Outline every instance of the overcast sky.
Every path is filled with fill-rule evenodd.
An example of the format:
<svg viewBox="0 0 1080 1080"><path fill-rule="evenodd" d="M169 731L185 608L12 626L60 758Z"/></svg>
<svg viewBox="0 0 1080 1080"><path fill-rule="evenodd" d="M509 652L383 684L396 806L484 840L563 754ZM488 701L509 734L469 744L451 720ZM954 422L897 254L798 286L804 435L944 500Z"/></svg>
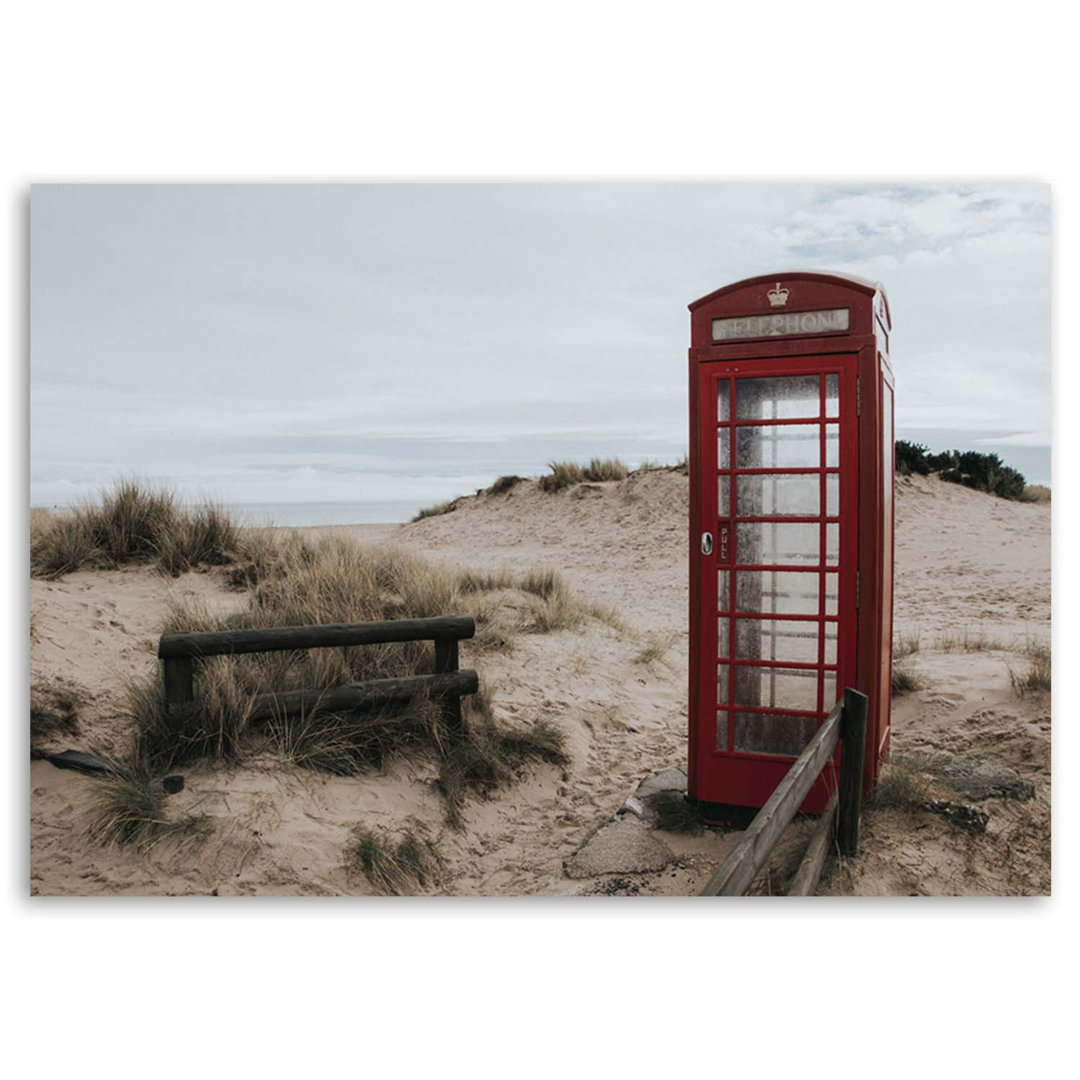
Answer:
<svg viewBox="0 0 1080 1080"><path fill-rule="evenodd" d="M299 501L426 503L476 489L503 473L537 474L551 460L616 454L629 462L678 459L686 450L688 302L736 279L790 268L851 272L883 281L891 304L898 438L995 451L1035 482L1050 479L1050 192L1043 185L604 184L547 185L34 186L31 197L31 504L68 505L121 475L135 474L193 497L208 495L234 504Z"/></svg>

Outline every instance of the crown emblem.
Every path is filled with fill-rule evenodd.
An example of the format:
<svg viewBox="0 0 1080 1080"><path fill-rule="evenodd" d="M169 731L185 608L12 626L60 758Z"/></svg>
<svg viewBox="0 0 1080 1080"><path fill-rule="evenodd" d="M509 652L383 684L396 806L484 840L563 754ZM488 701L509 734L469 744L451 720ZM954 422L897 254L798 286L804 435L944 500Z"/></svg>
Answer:
<svg viewBox="0 0 1080 1080"><path fill-rule="evenodd" d="M772 307L778 307L786 305L790 291L785 288L781 288L781 283L777 282L775 287L767 292L768 299Z"/></svg>

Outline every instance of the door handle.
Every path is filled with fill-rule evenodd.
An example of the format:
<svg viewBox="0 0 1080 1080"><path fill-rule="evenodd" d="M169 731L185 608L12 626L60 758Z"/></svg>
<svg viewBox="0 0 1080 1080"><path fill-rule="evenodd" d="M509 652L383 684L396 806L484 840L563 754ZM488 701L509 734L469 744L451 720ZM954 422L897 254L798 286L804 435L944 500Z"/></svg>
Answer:
<svg viewBox="0 0 1080 1080"><path fill-rule="evenodd" d="M713 548L713 535L709 532L703 532L701 538L701 548L702 554L707 556L712 554Z"/></svg>

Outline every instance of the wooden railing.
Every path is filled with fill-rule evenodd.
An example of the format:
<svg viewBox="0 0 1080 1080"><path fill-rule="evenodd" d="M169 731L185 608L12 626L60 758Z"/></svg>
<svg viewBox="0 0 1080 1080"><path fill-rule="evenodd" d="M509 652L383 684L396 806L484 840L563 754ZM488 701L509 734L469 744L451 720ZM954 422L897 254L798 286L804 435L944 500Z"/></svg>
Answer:
<svg viewBox="0 0 1080 1080"><path fill-rule="evenodd" d="M433 674L359 682L331 688L292 691L257 696L251 713L253 719L300 713L317 707L327 709L364 709L388 703L406 701L419 694L427 694L440 701L441 716L451 733L459 733L462 727L461 696L478 692L478 676L474 670L459 670L458 641L473 637L476 624L471 617L450 616L421 619L404 619L370 623L321 625L161 635L157 654L164 662L164 689L169 706L186 706L194 700L194 661L211 656L426 640L434 641Z"/></svg>
<svg viewBox="0 0 1080 1080"><path fill-rule="evenodd" d="M848 688L737 843L706 884L700 895L715 896L744 895L770 856L773 849L824 768L832 760L838 742L842 745L839 784L831 795L787 895L812 895L818 885L834 832L841 853L852 858L857 852L866 733L867 699L861 692Z"/></svg>

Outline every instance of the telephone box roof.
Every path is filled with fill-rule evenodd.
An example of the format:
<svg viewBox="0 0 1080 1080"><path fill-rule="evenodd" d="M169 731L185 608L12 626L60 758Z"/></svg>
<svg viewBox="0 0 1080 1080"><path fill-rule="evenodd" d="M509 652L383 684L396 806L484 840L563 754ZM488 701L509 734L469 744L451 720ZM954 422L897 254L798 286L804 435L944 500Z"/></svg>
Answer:
<svg viewBox="0 0 1080 1080"><path fill-rule="evenodd" d="M788 270L750 277L724 286L689 304L689 310L693 311L705 304L725 294L751 286L761 284L772 284L778 281L806 280L834 284L856 290L872 296L880 293L891 325L891 315L886 294L881 283L854 275L807 270Z"/></svg>

